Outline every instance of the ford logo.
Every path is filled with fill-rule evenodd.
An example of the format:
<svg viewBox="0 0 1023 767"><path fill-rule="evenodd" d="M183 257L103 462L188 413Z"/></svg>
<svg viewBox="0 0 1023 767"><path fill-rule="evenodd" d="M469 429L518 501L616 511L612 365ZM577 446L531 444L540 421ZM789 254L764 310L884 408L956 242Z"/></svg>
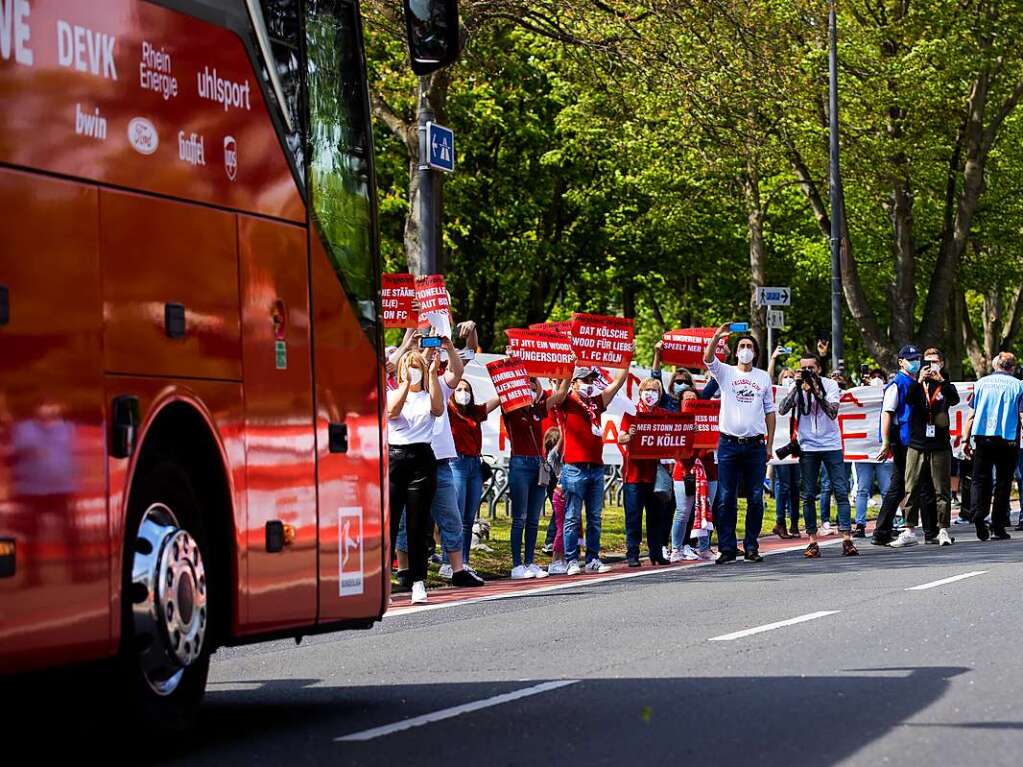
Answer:
<svg viewBox="0 0 1023 767"><path fill-rule="evenodd" d="M151 155L156 151L159 145L159 139L156 129L150 121L141 117L135 117L129 122L127 133L129 142L136 151L144 155Z"/></svg>

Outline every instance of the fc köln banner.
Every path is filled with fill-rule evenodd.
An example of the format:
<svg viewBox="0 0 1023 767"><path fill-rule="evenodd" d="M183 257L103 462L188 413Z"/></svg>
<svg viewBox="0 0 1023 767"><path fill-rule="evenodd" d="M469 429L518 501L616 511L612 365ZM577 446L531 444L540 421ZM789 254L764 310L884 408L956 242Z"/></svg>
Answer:
<svg viewBox="0 0 1023 767"><path fill-rule="evenodd" d="M529 375L557 379L565 378L571 376L575 365L575 357L571 342L562 334L545 330L510 329L505 331L509 341L507 349L509 355L518 359L523 365Z"/></svg>
<svg viewBox="0 0 1023 767"><path fill-rule="evenodd" d="M682 414L687 415L692 419L686 430L692 432L692 443L690 447L697 450L716 449L719 437L718 426L718 420L720 408L720 400L712 399L708 400L688 399L683 402L681 408Z"/></svg>
<svg viewBox="0 0 1023 767"><path fill-rule="evenodd" d="M530 330L542 330L559 333L570 339L572 328L572 321L556 321L552 322L534 323L528 326Z"/></svg>
<svg viewBox="0 0 1023 767"><path fill-rule="evenodd" d="M523 407L527 407L533 402L534 394L529 384L526 370L520 361L512 357L508 357L488 362L486 367L499 400L502 412L507 414Z"/></svg>
<svg viewBox="0 0 1023 767"><path fill-rule="evenodd" d="M384 328L413 328L418 326L418 315L413 309L416 292L415 277L410 274L382 274L381 299L383 311Z"/></svg>
<svg viewBox="0 0 1023 767"><path fill-rule="evenodd" d="M579 365L601 366L620 369L628 367L633 356L634 320L630 318L579 313L573 314L572 338L573 349Z"/></svg>
<svg viewBox="0 0 1023 767"><path fill-rule="evenodd" d="M639 413L629 416L629 426L635 428L632 438L628 444L629 456L634 459L650 459L673 458L679 451L692 448L696 436L693 430L685 428L694 424L694 416L690 414L661 411L649 413Z"/></svg>
<svg viewBox="0 0 1023 767"><path fill-rule="evenodd" d="M663 364L686 368L699 369L704 366L703 358L707 344L716 332L716 328L689 328L691 329L673 330L665 333L662 338L661 360ZM729 354L727 343L727 338L721 338L714 355L721 361L727 361Z"/></svg>

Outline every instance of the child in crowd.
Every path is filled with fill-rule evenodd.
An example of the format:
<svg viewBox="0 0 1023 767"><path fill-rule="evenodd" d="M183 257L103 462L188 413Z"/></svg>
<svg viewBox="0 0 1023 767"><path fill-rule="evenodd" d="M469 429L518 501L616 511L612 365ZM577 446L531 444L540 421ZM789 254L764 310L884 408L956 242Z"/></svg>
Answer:
<svg viewBox="0 0 1023 767"><path fill-rule="evenodd" d="M556 530L553 542L552 561L548 568L549 575L564 575L567 571L567 565L564 559L564 538L563 533L566 504L565 495L560 483L563 449L563 437L559 427L551 427L545 432L543 441L546 461L550 468L550 476L548 488L552 509L552 514Z"/></svg>

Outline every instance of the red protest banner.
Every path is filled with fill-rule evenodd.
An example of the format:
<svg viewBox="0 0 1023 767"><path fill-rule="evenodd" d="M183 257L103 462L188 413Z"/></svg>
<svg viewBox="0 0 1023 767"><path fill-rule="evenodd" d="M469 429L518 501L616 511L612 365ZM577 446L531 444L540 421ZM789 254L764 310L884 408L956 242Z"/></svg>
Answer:
<svg viewBox="0 0 1023 767"><path fill-rule="evenodd" d="M530 330L541 330L560 333L570 340L572 328L572 321L559 321L555 322L550 322L534 323L528 326Z"/></svg>
<svg viewBox="0 0 1023 767"><path fill-rule="evenodd" d="M382 274L381 297L383 312L384 328L405 328L416 327L418 323L417 315L413 310L413 302L416 296L416 288L414 275L409 274Z"/></svg>
<svg viewBox="0 0 1023 767"><path fill-rule="evenodd" d="M700 450L717 448L719 435L718 426L718 419L720 408L720 400L709 400L687 399L682 402L681 413L692 417L693 421L691 426L686 428L694 433L693 443L690 447Z"/></svg>
<svg viewBox="0 0 1023 767"><path fill-rule="evenodd" d="M567 338L559 333L543 330L510 329L505 331L509 341L507 349L508 354L520 360L529 375L559 379L571 376L575 363L575 357L571 343Z"/></svg>
<svg viewBox="0 0 1023 767"><path fill-rule="evenodd" d="M441 312L446 314L449 310L449 299L443 275L427 275L416 278L415 284L416 290L416 296L420 304L419 311L420 316Z"/></svg>
<svg viewBox="0 0 1023 767"><path fill-rule="evenodd" d="M633 355L634 321L630 318L579 313L573 313L572 344L579 365L605 366L619 369L628 367Z"/></svg>
<svg viewBox="0 0 1023 767"><path fill-rule="evenodd" d="M518 409L529 406L533 402L534 394L529 384L526 370L521 362L513 357L490 361L486 366L500 401L502 412L506 414Z"/></svg>
<svg viewBox="0 0 1023 767"><path fill-rule="evenodd" d="M695 420L694 415L664 411L649 413L640 413L630 416L630 427L634 426L635 430L628 446L630 459L649 459L672 458L680 451L692 448L696 441L696 433L693 427Z"/></svg>
<svg viewBox="0 0 1023 767"><path fill-rule="evenodd" d="M692 329L674 330L664 333L662 340L661 361L665 364L688 368L698 369L704 366L703 360L704 352L709 341L715 334L717 328L690 328ZM716 350L716 356L723 361L728 359L727 337L721 339Z"/></svg>

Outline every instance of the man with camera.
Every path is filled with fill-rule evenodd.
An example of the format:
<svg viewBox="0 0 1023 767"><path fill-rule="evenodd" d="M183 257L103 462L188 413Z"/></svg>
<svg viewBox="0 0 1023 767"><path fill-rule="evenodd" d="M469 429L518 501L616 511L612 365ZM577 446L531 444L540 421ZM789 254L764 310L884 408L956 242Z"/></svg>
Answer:
<svg viewBox="0 0 1023 767"><path fill-rule="evenodd" d="M907 524L904 530L890 545L897 548L920 543L916 530L925 496L932 484L936 503L938 531L937 540L939 546L951 545L953 541L948 531L951 521L951 447L949 410L960 402L959 394L943 367L943 357L937 349L929 349L925 355L916 381L910 385L907 395L909 409L909 441L905 462L905 490L908 508Z"/></svg>
<svg viewBox="0 0 1023 767"><path fill-rule="evenodd" d="M841 394L838 383L831 378L822 378L819 361L813 356L804 356L800 361L800 377L778 407L781 415L792 412L797 424L797 439L777 452L780 459L794 454L799 457L804 521L810 542L804 553L805 558L819 558L821 554L817 539L817 516L816 503L820 470L823 465L837 502L839 529L843 536L842 556L857 556L858 552L852 541L848 477L845 470L841 433L837 420Z"/></svg>

